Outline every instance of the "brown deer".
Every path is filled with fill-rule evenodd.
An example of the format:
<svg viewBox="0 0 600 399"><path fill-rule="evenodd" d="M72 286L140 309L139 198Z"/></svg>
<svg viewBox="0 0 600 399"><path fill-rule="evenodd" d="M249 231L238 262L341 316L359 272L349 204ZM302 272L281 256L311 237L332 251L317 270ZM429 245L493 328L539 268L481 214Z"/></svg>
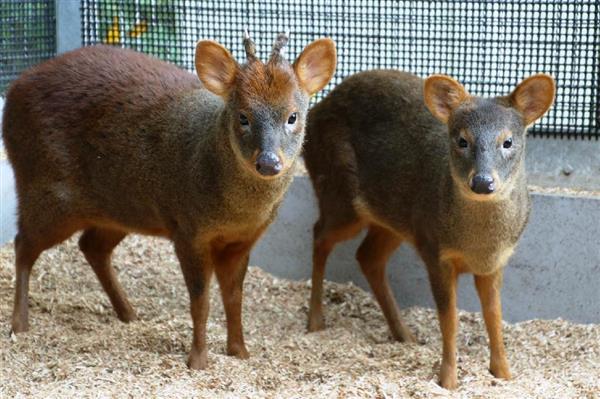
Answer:
<svg viewBox="0 0 600 399"><path fill-rule="evenodd" d="M3 125L3 135L8 155L14 169L18 199L18 233L15 238L16 262L16 291L12 324L14 333L28 330L28 286L31 269L40 253L83 229L79 245L111 301L120 320L127 322L137 318L109 261L114 248L129 232L159 236L172 240L190 296L194 335L187 365L197 370L207 366L206 330L211 276L215 273L219 283L227 319L227 354L247 359L241 324L242 287L250 250L274 217L292 176L302 144L309 97L327 85L335 69L336 53L332 39L319 39L308 45L291 66L281 54L288 37L280 34L267 63L258 60L250 37L244 39L248 62L240 66L226 49L212 40L197 43L195 63L198 78L176 66L133 51L100 46L79 49L46 62L24 73L8 90Z"/></svg>
<svg viewBox="0 0 600 399"><path fill-rule="evenodd" d="M319 202L320 216L314 228L314 244L312 286L308 324L308 331L323 329L322 283L327 257L336 243L351 238L364 228L369 230L355 256L387 320L393 337L400 341L414 341L413 337L403 322L386 277L386 264L390 256L404 240L413 244L425 263L438 312L443 340L443 355L440 377L442 387L455 388L457 384L456 355L457 316L456 309L456 281L459 273L473 273L490 341L491 358L490 369L495 377L511 378L502 338L500 292L503 270L527 222L530 206L525 176L524 160L526 129L549 109L554 99L555 88L553 79L546 75L535 75L523 81L509 96L489 98L471 97L458 82L447 76L435 75L424 81L410 73L388 70L359 73L345 80L309 113L305 151L306 164Z"/></svg>

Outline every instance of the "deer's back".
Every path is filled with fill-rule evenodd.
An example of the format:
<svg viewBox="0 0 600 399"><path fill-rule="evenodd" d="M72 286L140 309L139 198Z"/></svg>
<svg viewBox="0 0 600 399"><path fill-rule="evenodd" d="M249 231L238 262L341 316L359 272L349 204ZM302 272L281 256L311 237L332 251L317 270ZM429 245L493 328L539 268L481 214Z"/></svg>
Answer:
<svg viewBox="0 0 600 399"><path fill-rule="evenodd" d="M330 201L352 203L354 209L362 208L396 229L410 231L415 208L424 202L429 205L428 215L435 213L436 203L430 199L437 198L447 165L447 134L443 126L433 118L425 107L423 99L423 81L419 77L405 72L389 70L378 70L359 73L346 79L310 112L305 153L307 167L321 201L326 198Z"/></svg>
<svg viewBox="0 0 600 399"><path fill-rule="evenodd" d="M177 190L184 190L191 180L187 174L191 154L195 148L212 139L216 115L223 102L204 89L196 76L173 65L137 52L105 46L94 46L73 51L46 62L26 72L12 84L7 95L3 124L3 135L8 156L13 166L18 190L25 206L32 206L44 192L53 194L75 213L85 209L85 213L107 212L106 217L134 225L143 224L163 211L156 204L165 207L180 200ZM201 184L203 176L196 176L194 182ZM123 199L135 199L124 206Z"/></svg>
<svg viewBox="0 0 600 399"><path fill-rule="evenodd" d="M13 83L7 94L3 133L8 153L17 169L21 157L33 154L39 156L44 154L63 159L65 168L72 162L85 161L90 141L104 141L118 149L113 155L126 154L133 140L142 133L135 131L135 127L143 125L145 121L160 119L167 106L177 100L184 93L201 87L197 77L170 64L137 52L105 46L94 46L80 49L55 58L27 71ZM152 135L164 135L170 132L159 132L154 128ZM26 160L29 165L35 156Z"/></svg>
<svg viewBox="0 0 600 399"><path fill-rule="evenodd" d="M79 49L65 54L43 63L23 73L11 86L7 94L7 118L13 123L25 113L31 118L28 122L34 127L43 128L93 128L100 121L125 115L129 118L133 114L139 115L160 103L173 98L179 93L201 87L199 80L193 75L173 65L134 51L99 45ZM40 131L31 131L29 135L44 134Z"/></svg>

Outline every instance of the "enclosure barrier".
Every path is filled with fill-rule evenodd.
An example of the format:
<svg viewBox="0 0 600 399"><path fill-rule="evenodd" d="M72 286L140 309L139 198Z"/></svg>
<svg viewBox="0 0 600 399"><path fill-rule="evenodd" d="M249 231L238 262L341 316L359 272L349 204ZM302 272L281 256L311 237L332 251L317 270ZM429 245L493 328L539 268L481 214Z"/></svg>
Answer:
<svg viewBox="0 0 600 399"><path fill-rule="evenodd" d="M0 0L0 96L4 93L9 83L14 79L24 70L55 55L56 50L55 43L55 0Z"/></svg>
<svg viewBox="0 0 600 399"><path fill-rule="evenodd" d="M345 77L362 70L378 68L399 68L424 76L433 73L448 73L463 82L472 93L487 96L507 94L522 78L538 72L550 73L556 78L558 89L556 103L551 112L532 128L532 133L539 135L557 135L561 137L600 137L600 4L599 0L559 1L538 0L474 1L343 1L305 0L239 1L81 0L83 44L104 43L129 47L153 54L192 70L194 46L199 38L215 39L232 50L237 59L244 59L241 36L243 29L248 29L257 42L260 55L266 58L271 42L279 31L291 31L290 54L298 55L303 46L315 38L329 35L338 43L339 63L334 80L317 99L325 94Z"/></svg>
<svg viewBox="0 0 600 399"><path fill-rule="evenodd" d="M321 98L345 77L361 70L380 68L399 68L424 76L434 73L448 73L463 82L474 95L505 95L520 79L537 72L551 73L558 83L556 104L548 115L532 128L533 135L600 139L600 0L507 0L503 1L445 0L421 1L372 1L278 0L256 1L138 0L81 0L81 21L82 41L85 45L100 43L130 47L155 55L193 71L194 42L203 37L217 40L232 50L237 59L244 59L241 32L247 28L259 45L258 52L264 59L277 32L291 32L290 54L297 55L305 44L318 37L329 36L338 42L339 64L335 78L316 100ZM4 92L9 82L25 69L56 54L55 7L64 3L47 0L1 0L0 5L0 96Z"/></svg>

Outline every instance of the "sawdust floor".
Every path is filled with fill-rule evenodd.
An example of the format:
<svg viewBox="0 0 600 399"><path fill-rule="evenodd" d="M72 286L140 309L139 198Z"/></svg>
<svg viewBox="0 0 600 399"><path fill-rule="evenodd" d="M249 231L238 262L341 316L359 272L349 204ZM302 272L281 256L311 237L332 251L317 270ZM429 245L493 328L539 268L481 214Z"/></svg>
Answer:
<svg viewBox="0 0 600 399"><path fill-rule="evenodd" d="M225 355L225 320L217 287L212 286L211 313L208 323L209 370L192 372L184 366L192 334L186 289L168 241L133 236L125 240L116 250L114 264L141 320L130 324L118 322L92 271L77 248L75 239L45 253L37 262L31 284L30 332L13 337L9 334L14 285L13 250L10 244L0 249L0 397L282 397L544 397L600 397L600 325L574 325L562 320L536 320L505 326L509 360L515 377L512 381L495 380L487 371L488 357L486 333L479 314L460 312L459 353L459 391L445 391L435 383L440 356L440 338L435 312L427 309L414 308L403 311L404 318L422 343L409 345L391 342L384 319L371 296L354 286L330 283L326 284L326 315L329 328L321 333L305 334L305 325L309 287L308 282L293 282L274 278L257 268L251 268L245 283L244 324L250 359L244 362Z"/></svg>

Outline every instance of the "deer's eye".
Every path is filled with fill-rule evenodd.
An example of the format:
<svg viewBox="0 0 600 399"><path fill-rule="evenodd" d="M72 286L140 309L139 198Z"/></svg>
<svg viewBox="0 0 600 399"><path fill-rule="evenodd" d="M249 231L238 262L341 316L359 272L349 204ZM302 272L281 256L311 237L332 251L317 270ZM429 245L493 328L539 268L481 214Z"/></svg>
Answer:
<svg viewBox="0 0 600 399"><path fill-rule="evenodd" d="M249 124L248 118L244 115L245 114L240 113L239 118L240 125L244 126L248 126Z"/></svg>
<svg viewBox="0 0 600 399"><path fill-rule="evenodd" d="M510 137L504 141L503 144L503 148L507 149L512 147L513 141L512 142L512 137Z"/></svg>
<svg viewBox="0 0 600 399"><path fill-rule="evenodd" d="M295 112L289 116L287 123L293 125L291 124L295 124L297 119L297 113Z"/></svg>
<svg viewBox="0 0 600 399"><path fill-rule="evenodd" d="M459 137L458 142L458 146L461 148L467 148L468 146L468 142L465 138L461 137Z"/></svg>

